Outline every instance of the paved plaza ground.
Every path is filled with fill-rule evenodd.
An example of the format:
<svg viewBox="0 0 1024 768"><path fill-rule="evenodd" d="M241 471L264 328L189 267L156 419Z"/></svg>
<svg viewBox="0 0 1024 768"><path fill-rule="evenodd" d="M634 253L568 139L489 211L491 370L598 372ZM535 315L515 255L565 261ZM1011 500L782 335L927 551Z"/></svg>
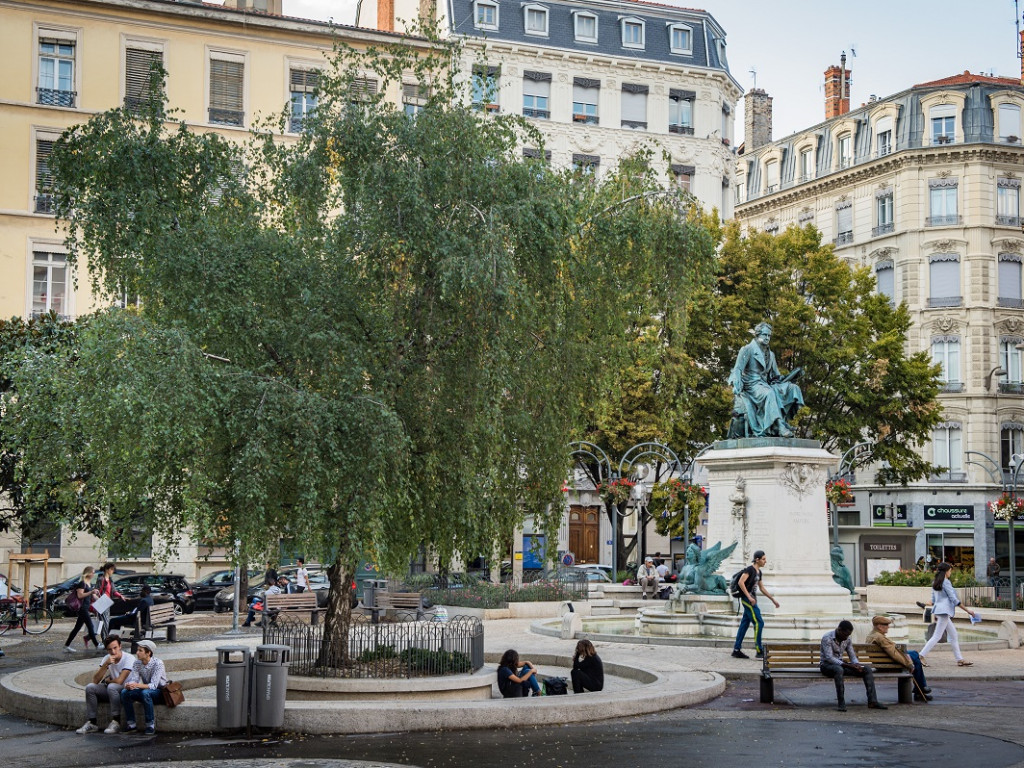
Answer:
<svg viewBox="0 0 1024 768"><path fill-rule="evenodd" d="M613 766L815 766L981 766L985 768L1024 767L1024 649L971 652L975 667L959 669L946 649L930 656L929 678L936 697L932 704L897 705L895 682L879 682L880 698L891 706L887 711L867 710L860 682L848 683L849 712L837 713L830 680L780 680L776 685L776 705L758 703L757 662L731 659L726 648L672 647L603 642L597 646L604 660L647 668L677 667L722 673L728 680L724 694L693 707L648 713L639 710L627 716L568 725L560 723L557 707L547 707L551 723L527 727L467 730L449 729L415 733L386 732L357 735L315 736L287 733L252 739L205 734L85 736L0 713L0 752L4 768L28 766L163 765L233 768L355 768L397 765L430 767L467 766L575 768ZM531 633L529 620L486 622L487 653L514 647L537 654L570 653L572 642ZM48 635L11 645L3 641L9 657L0 661L0 674L66 660L60 651L65 632L56 627ZM223 627L206 617L193 623L176 649L220 640ZM508 705L527 708L535 704L526 699Z"/></svg>

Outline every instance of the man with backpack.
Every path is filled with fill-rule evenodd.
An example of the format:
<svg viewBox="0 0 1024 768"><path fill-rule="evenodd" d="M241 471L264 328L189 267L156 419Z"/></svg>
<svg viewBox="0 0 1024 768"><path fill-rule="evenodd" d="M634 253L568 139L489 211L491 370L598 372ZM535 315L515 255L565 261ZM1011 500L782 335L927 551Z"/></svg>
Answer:
<svg viewBox="0 0 1024 768"><path fill-rule="evenodd" d="M738 573L735 579L736 587L732 592L733 596L739 598L743 614L734 645L732 656L736 658L748 659L750 657L742 651L742 643L749 627L753 622L755 629L755 649L757 658L763 658L762 642L763 620L757 602L756 592L758 588L778 609L779 603L767 590L764 585L761 570L768 561L763 550L756 550L753 556L753 563Z"/></svg>

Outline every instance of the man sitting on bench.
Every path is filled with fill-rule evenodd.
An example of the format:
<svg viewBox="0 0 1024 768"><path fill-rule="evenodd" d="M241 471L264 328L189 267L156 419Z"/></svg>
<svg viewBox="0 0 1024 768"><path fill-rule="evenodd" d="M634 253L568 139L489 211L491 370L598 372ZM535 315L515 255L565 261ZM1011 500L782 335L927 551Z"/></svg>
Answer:
<svg viewBox="0 0 1024 768"><path fill-rule="evenodd" d="M872 668L859 662L850 639L853 631L853 624L847 620L842 620L836 629L825 634L821 640L819 664L822 675L834 679L838 704L837 710L844 713L847 709L845 699L844 675L849 674L863 678L868 700L868 707L876 709L888 709L888 707L880 703L877 698ZM843 661L843 653L848 655L849 661Z"/></svg>
<svg viewBox="0 0 1024 768"><path fill-rule="evenodd" d="M290 593L289 578L285 575L279 576L276 584L272 584L268 586L264 593L263 605L264 617L266 619L266 602L265 597L269 595L282 594ZM246 620L242 626L247 627L251 626L253 620L256 612L255 606L257 601L255 599L250 606ZM263 626L261 621L257 626Z"/></svg>

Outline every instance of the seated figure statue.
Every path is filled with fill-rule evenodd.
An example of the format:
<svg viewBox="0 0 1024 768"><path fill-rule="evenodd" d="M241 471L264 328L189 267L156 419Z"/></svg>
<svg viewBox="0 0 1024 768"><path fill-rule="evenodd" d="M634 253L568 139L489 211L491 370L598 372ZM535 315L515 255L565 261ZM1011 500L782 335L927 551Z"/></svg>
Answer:
<svg viewBox="0 0 1024 768"><path fill-rule="evenodd" d="M797 368L784 378L780 376L775 356L769 347L772 331L771 325L763 321L754 328L755 339L741 349L728 380L735 395L732 418L728 438L774 436L788 438L794 436L788 422L804 403L800 388L792 381L802 373Z"/></svg>

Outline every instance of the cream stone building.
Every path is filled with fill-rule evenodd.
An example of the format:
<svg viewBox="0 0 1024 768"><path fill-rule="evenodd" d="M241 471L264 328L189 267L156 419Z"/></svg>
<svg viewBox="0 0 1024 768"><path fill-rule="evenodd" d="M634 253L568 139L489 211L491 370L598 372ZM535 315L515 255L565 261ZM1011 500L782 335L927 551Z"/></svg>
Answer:
<svg viewBox="0 0 1024 768"><path fill-rule="evenodd" d="M75 278L68 265L62 235L52 214L47 157L60 132L110 108L148 98L150 63L159 62L167 72L168 101L193 128L243 140L256 120L286 111L290 115L282 140L288 141L300 127L303 114L315 105L312 92L315 79L338 39L356 48L397 41L395 34L281 17L281 0L231 0L226 8L202 3L157 0L0 0L0 47L7 65L0 89L0 259L0 317L27 316L52 311L71 319L94 310L99 305L81 271ZM8 553L34 546L34 551L49 550L61 578L77 573L84 564L96 564L109 556L90 535L43 526L32 536L0 535L0 563L6 563ZM182 544L176 558L161 567L191 578L225 565L225 553L194 542ZM140 530L136 549L126 567L142 570L158 566L153 559L154 541Z"/></svg>
<svg viewBox="0 0 1024 768"><path fill-rule="evenodd" d="M578 167L599 173L616 165L620 157L643 145L667 154L672 179L689 189L706 208L716 207L726 219L732 212L731 186L733 173L732 137L735 105L742 92L727 68L725 31L708 12L633 0L560 0L556 2L511 2L507 0L444 0L434 3L417 0L361 0L357 22L362 27L405 32L409 20L435 17L442 32L466 41L465 73L471 80L472 100L490 112L523 115L544 135L546 156L556 168ZM539 155L540 147L523 147L527 155Z"/></svg>
<svg viewBox="0 0 1024 768"><path fill-rule="evenodd" d="M1006 523L995 522L986 504L999 496L1014 453L1024 453L1024 295L1021 290L1024 249L1020 209L1020 191L1024 158L1024 89L1020 80L965 73L925 83L849 110L850 74L843 65L826 71L826 121L780 140L771 141L770 98L761 90L746 95L747 131L736 169L735 217L747 227L775 232L794 225L814 224L845 260L874 270L880 292L907 305L914 323L908 338L909 351L929 350L942 369L944 418L927 447L926 457L947 470L908 487L878 487L868 469L857 474L855 506L840 512L846 560L861 585L881 570L914 562L920 556L944 557L984 575L989 556L995 556L1008 574L1009 538ZM1016 553L1024 556L1024 520L1016 525ZM917 529L912 538L896 535L898 527Z"/></svg>

